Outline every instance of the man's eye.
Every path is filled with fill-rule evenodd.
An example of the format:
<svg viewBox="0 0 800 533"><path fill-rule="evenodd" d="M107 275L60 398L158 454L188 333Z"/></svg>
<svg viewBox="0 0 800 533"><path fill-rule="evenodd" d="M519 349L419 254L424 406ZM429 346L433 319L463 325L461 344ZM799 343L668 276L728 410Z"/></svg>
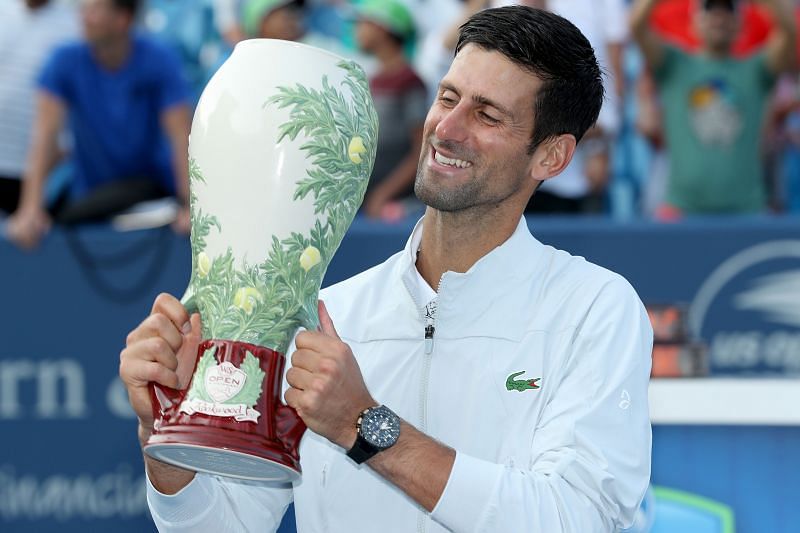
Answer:
<svg viewBox="0 0 800 533"><path fill-rule="evenodd" d="M496 124L500 122L500 119L494 117L484 112L480 112L479 114L481 119L491 124Z"/></svg>
<svg viewBox="0 0 800 533"><path fill-rule="evenodd" d="M443 105L447 106L451 106L455 105L456 101L455 99L449 96L443 95L439 96L439 100Z"/></svg>

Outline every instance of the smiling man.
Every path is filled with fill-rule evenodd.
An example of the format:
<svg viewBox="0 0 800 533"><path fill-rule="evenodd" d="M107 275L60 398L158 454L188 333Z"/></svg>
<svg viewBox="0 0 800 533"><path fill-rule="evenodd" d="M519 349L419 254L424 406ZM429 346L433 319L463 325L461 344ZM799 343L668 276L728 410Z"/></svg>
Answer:
<svg viewBox="0 0 800 533"><path fill-rule="evenodd" d="M268 531L276 528L286 507L294 499L298 531L454 531L611 532L629 525L649 482L650 442L647 397L652 333L645 311L631 286L620 276L537 242L521 214L538 184L557 175L569 162L578 141L597 118L603 95L600 71L588 41L567 20L547 12L516 6L478 12L462 28L455 58L427 117L415 191L429 207L403 250L378 266L322 292L321 331L299 332L287 376L286 400L309 426L300 447L303 478L288 488L256 486L185 471L145 458L149 480L148 501L160 531ZM147 382L185 387L199 338L200 317L190 316L175 298L164 294L156 300L152 315L129 335L120 370L139 420L139 436L144 442L154 427Z"/></svg>

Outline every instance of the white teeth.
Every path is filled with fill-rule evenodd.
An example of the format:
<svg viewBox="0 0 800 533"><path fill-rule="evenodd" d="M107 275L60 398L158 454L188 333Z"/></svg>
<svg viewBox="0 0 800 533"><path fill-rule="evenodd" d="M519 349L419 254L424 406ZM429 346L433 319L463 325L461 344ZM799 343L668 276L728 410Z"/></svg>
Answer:
<svg viewBox="0 0 800 533"><path fill-rule="evenodd" d="M473 165L471 162L458 159L454 159L448 158L442 155L437 151L436 151L434 156L437 162L449 166L453 166L459 168L467 168Z"/></svg>

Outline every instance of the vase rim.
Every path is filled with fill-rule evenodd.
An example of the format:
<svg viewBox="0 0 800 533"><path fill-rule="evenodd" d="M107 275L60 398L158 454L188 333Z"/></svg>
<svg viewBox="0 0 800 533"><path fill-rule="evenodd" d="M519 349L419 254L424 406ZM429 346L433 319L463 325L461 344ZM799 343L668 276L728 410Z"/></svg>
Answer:
<svg viewBox="0 0 800 533"><path fill-rule="evenodd" d="M292 47L321 53L327 55L340 61L351 61L351 60L322 48L300 42L277 39L259 38L253 38L240 41L235 45L234 50L245 45L250 46L261 44L276 44L282 46Z"/></svg>

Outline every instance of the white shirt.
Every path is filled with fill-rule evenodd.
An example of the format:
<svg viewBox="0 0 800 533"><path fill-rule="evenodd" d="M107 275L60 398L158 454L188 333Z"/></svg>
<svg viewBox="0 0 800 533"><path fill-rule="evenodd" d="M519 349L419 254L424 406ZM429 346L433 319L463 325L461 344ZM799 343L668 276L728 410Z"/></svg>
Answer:
<svg viewBox="0 0 800 533"><path fill-rule="evenodd" d="M294 499L298 531L467 532L534 531L588 533L614 531L629 525L649 482L651 437L647 401L652 334L647 314L632 288L620 276L534 240L523 218L513 236L463 273L445 272L439 285L433 344L424 343L424 304L417 295L418 274L414 265L415 236L405 249L382 264L321 292L341 337L351 347L372 396L426 434L455 449L457 455L444 492L432 513L428 513L366 465L356 466L339 447L308 430L300 445L302 477L291 489L266 488L201 474L175 496L163 496L148 486L148 503L161 532L271 531L277 527L287 505Z"/></svg>
<svg viewBox="0 0 800 533"><path fill-rule="evenodd" d="M21 0L5 0L0 3L0 118L0 174L9 177L21 177L24 171L35 113L36 78L53 48L64 41L79 36L78 18L74 8L53 0L48 5L30 11Z"/></svg>

